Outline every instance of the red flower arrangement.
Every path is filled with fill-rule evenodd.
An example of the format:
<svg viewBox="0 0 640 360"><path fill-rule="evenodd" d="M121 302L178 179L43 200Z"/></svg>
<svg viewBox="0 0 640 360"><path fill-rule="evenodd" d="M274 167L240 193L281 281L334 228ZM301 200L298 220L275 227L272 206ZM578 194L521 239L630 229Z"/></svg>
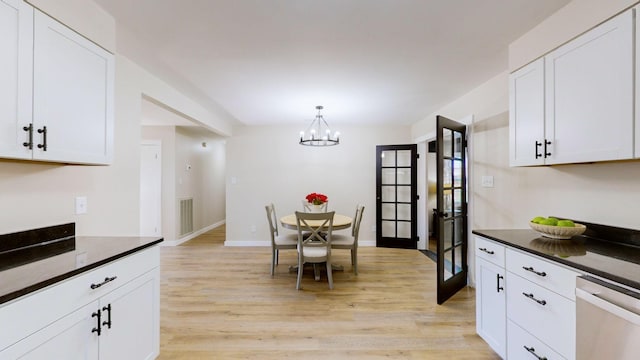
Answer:
<svg viewBox="0 0 640 360"><path fill-rule="evenodd" d="M311 193L306 196L306 200L310 203L316 205L321 205L328 201L328 197L326 195L318 193Z"/></svg>

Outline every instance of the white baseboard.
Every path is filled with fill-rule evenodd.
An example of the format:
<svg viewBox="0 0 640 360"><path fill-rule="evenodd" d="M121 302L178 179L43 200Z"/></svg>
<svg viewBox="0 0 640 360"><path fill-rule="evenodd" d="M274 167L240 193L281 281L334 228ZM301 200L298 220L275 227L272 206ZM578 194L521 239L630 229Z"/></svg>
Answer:
<svg viewBox="0 0 640 360"><path fill-rule="evenodd" d="M179 245L196 237L220 226L225 224L227 220L223 220L207 226L183 237L179 239L170 241L166 241L166 240L161 243L162 246L175 246Z"/></svg>

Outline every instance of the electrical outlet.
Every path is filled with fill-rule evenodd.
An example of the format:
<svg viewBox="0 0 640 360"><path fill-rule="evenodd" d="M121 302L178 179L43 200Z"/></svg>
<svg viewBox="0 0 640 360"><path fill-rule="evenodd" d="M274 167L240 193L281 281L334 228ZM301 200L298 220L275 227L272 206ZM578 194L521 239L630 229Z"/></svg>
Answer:
<svg viewBox="0 0 640 360"><path fill-rule="evenodd" d="M371 227L371 232L375 232L374 233L376 232L376 227L377 226L373 225Z"/></svg>
<svg viewBox="0 0 640 360"><path fill-rule="evenodd" d="M255 225L251 225L250 230L253 234L254 233L256 232L256 227Z"/></svg>
<svg viewBox="0 0 640 360"><path fill-rule="evenodd" d="M75 213L79 215L80 214L86 214L87 212L87 197L85 196L75 197Z"/></svg>

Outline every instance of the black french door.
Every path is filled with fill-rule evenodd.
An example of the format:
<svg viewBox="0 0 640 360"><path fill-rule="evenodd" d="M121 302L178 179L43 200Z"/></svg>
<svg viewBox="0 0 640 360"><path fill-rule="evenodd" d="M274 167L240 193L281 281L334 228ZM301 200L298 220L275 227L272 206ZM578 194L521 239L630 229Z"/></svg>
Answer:
<svg viewBox="0 0 640 360"><path fill-rule="evenodd" d="M437 274L437 303L441 304L467 285L467 183L466 179L467 171L466 152L467 154L466 126L441 116L437 116L437 147L436 151L437 167Z"/></svg>
<svg viewBox="0 0 640 360"><path fill-rule="evenodd" d="M380 145L376 147L376 246L381 247L416 249L418 240L417 233L417 145L412 143L407 145Z"/></svg>

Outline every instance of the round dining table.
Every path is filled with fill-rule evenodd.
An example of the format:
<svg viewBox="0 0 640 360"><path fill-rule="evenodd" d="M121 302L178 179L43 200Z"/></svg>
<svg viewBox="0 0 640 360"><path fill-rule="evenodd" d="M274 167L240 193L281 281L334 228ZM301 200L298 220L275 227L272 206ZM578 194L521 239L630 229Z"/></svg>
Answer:
<svg viewBox="0 0 640 360"><path fill-rule="evenodd" d="M351 225L353 220L351 217L339 214L334 214L333 223L333 230L341 230L349 228ZM285 228L294 230L298 230L296 215L294 214L291 214L284 216L280 219L281 225ZM320 226L325 220L307 220L307 223L311 226ZM343 271L344 267L338 264L332 263L332 270ZM314 276L316 281L319 281L320 277L317 267L314 263ZM289 267L289 271L297 271L297 265L293 265Z"/></svg>
<svg viewBox="0 0 640 360"><path fill-rule="evenodd" d="M349 228L351 225L353 220L351 217L339 214L335 214L333 220L333 230L340 230ZM298 230L296 215L294 214L290 214L281 218L280 221L283 227L294 230ZM307 220L307 223L312 226L318 226L322 225L323 220Z"/></svg>

